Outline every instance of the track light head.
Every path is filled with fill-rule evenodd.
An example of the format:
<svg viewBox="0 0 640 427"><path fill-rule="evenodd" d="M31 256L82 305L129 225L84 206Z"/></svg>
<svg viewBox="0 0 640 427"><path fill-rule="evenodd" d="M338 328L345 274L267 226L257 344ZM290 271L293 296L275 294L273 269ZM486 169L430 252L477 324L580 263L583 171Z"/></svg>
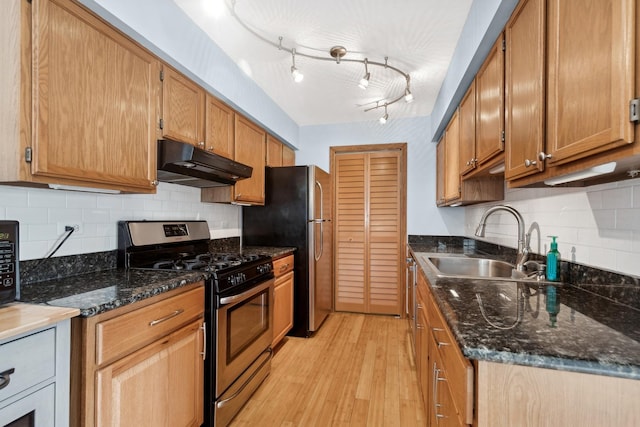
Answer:
<svg viewBox="0 0 640 427"><path fill-rule="evenodd" d="M292 60L291 73L294 80L294 82L299 83L304 79L304 75L296 68L295 63L295 56L296 52L294 47L291 51L292 55Z"/></svg>
<svg viewBox="0 0 640 427"><path fill-rule="evenodd" d="M384 107L384 115L379 118L379 123L381 124L385 124L387 121L389 117L387 111L387 105L385 102Z"/></svg>
<svg viewBox="0 0 640 427"><path fill-rule="evenodd" d="M405 91L404 99L406 103L410 103L413 102L414 98L409 88L407 87Z"/></svg>
<svg viewBox="0 0 640 427"><path fill-rule="evenodd" d="M304 75L294 66L292 66L291 69L292 79L293 77L294 82L299 83L304 79Z"/></svg>
<svg viewBox="0 0 640 427"><path fill-rule="evenodd" d="M368 71L362 78L359 83L359 87L362 89L367 89L367 88L369 84L370 77L370 73Z"/></svg>

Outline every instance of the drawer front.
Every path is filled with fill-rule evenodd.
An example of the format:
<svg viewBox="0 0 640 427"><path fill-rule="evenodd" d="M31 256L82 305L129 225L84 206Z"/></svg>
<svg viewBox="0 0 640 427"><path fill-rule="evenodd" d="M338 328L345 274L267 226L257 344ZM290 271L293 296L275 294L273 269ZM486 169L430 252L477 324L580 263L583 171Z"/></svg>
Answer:
<svg viewBox="0 0 640 427"><path fill-rule="evenodd" d="M290 255L273 261L274 273L276 277L286 274L288 272L293 270L294 266L294 255Z"/></svg>
<svg viewBox="0 0 640 427"><path fill-rule="evenodd" d="M204 286L192 290L117 317L96 324L96 363L99 365L119 358L169 333L189 321L202 315L204 311Z"/></svg>
<svg viewBox="0 0 640 427"><path fill-rule="evenodd" d="M55 376L55 327L0 345L0 373L6 372L0 382L5 385L0 391L0 402L32 386ZM9 372L13 369L13 374Z"/></svg>
<svg viewBox="0 0 640 427"><path fill-rule="evenodd" d="M454 403L464 422L471 425L473 418L473 404L474 376L473 367L469 360L465 358L446 322L439 310L434 300L432 295L428 295L427 310L429 321L429 326L432 335L435 341L434 345L442 361L442 366L447 375L448 385L452 395Z"/></svg>

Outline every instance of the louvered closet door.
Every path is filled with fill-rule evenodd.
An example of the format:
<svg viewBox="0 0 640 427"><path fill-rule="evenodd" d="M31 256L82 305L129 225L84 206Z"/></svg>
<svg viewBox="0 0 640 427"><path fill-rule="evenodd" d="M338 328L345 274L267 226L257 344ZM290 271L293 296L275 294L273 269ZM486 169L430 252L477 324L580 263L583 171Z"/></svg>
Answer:
<svg viewBox="0 0 640 427"><path fill-rule="evenodd" d="M337 155L335 160L336 202L336 216L335 220L336 234L336 310L386 314L401 314L403 273L401 259L403 242L402 217L401 158L399 150Z"/></svg>
<svg viewBox="0 0 640 427"><path fill-rule="evenodd" d="M335 197L336 205L334 224L336 230L335 255L335 275L336 297L335 306L337 311L352 311L363 312L365 305L365 255L366 251L365 230L365 178L367 174L365 158L362 154L347 154L337 156L335 165L336 193Z"/></svg>

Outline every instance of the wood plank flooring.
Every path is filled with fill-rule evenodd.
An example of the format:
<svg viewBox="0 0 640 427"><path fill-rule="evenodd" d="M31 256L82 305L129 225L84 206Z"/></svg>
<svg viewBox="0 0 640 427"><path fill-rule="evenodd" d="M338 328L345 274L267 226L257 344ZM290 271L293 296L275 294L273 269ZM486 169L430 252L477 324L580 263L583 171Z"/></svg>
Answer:
<svg viewBox="0 0 640 427"><path fill-rule="evenodd" d="M426 420L418 386L415 365L409 335L407 320L393 317L347 313L332 313L315 335L310 339L289 337L275 354L270 375L232 422L231 426L368 426L426 426Z"/></svg>

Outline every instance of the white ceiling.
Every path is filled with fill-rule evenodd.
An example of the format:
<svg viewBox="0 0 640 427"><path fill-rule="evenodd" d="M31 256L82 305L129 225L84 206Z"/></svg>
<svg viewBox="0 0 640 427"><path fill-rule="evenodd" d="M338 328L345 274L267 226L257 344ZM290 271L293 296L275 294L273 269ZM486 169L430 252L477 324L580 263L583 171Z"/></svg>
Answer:
<svg viewBox="0 0 640 427"><path fill-rule="evenodd" d="M283 45L299 52L330 58L329 51L332 46L342 45L349 51L344 58L365 59L382 63L387 55L389 64L409 74L415 101L409 104L402 100L388 107L389 119L430 115L473 0L236 0L235 13L250 27L264 37L278 44L279 35L283 37ZM301 83L293 82L290 72L292 61L291 54L268 44L253 35L240 25L228 11L217 19L209 11L214 0L173 0L199 26L300 126L376 120L384 113L383 109L363 112L378 101L395 99L404 92L405 78L391 70L369 65L371 82L367 90L359 89L358 82L364 73L364 64L316 60L296 55L296 66L306 75Z"/></svg>

